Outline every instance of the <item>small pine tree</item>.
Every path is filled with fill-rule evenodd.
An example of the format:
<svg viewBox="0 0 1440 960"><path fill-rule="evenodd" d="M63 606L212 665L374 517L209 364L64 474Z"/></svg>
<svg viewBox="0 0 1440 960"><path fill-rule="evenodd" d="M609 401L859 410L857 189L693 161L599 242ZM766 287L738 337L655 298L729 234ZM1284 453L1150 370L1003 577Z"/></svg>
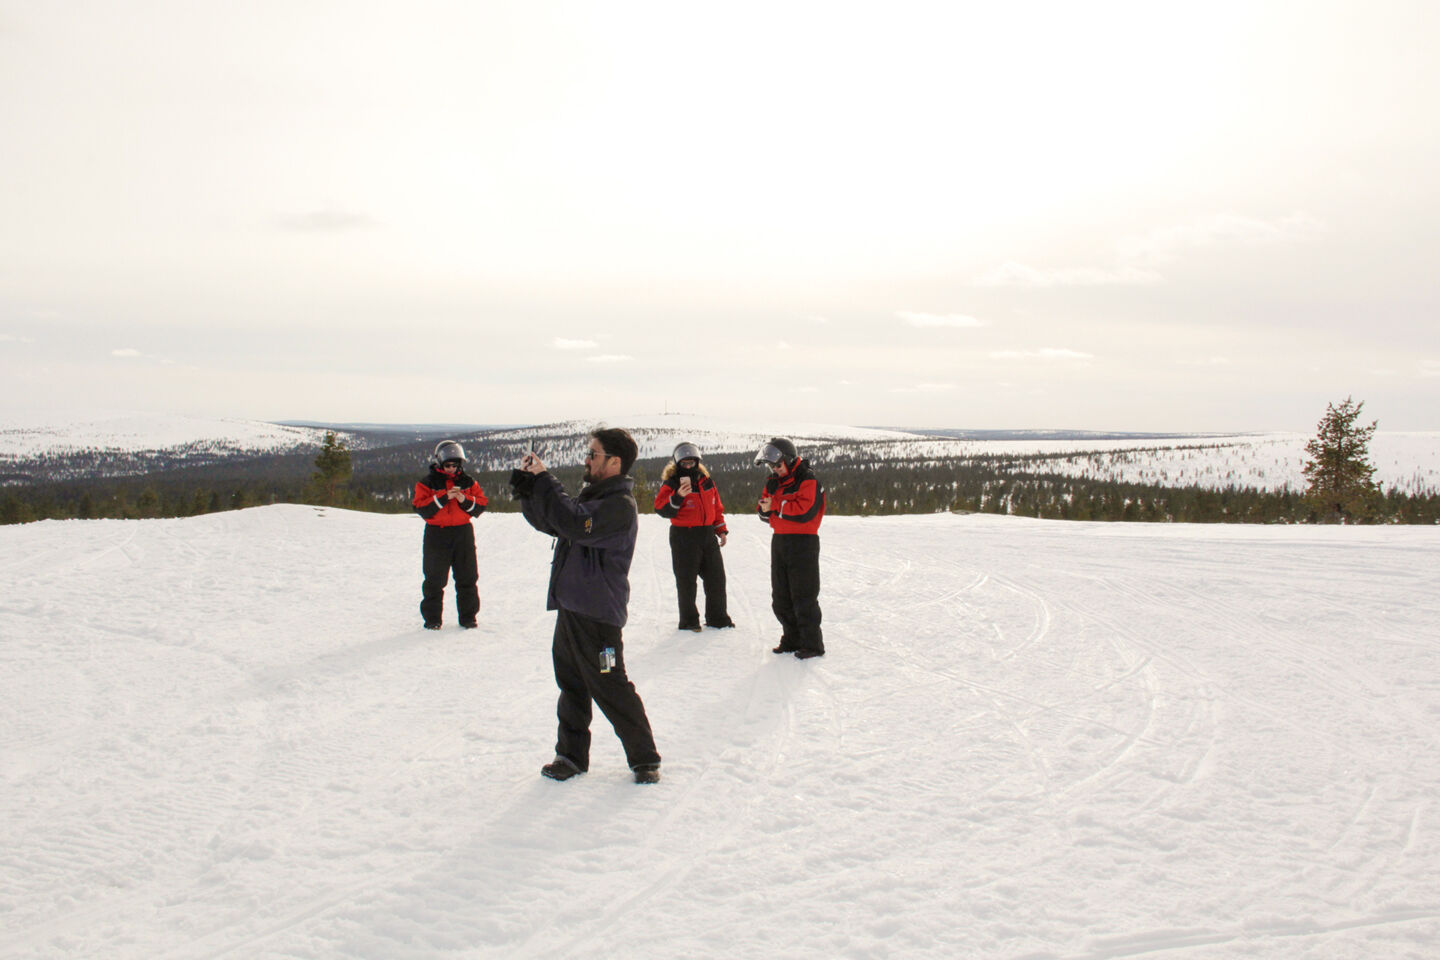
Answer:
<svg viewBox="0 0 1440 960"><path fill-rule="evenodd" d="M1326 413L1317 426L1317 435L1307 443L1305 450L1310 459L1302 468L1309 483L1306 498L1314 507L1322 522L1352 522L1369 514L1375 504L1378 489L1373 479L1374 467L1369 461L1368 445L1377 427L1376 420L1365 426L1356 425L1364 405L1348 397L1338 406L1328 403Z"/></svg>
<svg viewBox="0 0 1440 960"><path fill-rule="evenodd" d="M327 431L323 443L322 448L315 461L316 473L312 476L319 489L322 502L328 505L334 503L339 486L349 480L353 473L350 451L344 440L339 439L333 431Z"/></svg>

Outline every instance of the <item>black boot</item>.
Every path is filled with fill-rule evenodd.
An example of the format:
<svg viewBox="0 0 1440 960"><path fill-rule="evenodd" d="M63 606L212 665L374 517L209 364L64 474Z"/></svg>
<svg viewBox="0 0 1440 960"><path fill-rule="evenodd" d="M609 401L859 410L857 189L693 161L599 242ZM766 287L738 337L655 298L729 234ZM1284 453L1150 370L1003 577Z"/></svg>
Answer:
<svg viewBox="0 0 1440 960"><path fill-rule="evenodd" d="M583 772L571 761L567 758L557 755L554 760L541 768L541 772L544 777L558 781L563 781Z"/></svg>

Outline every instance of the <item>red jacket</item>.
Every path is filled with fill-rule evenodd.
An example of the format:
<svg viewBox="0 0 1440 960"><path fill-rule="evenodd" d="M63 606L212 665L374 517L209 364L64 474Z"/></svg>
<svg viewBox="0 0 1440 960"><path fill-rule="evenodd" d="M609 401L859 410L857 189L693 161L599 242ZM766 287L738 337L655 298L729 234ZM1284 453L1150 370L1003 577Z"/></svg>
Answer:
<svg viewBox="0 0 1440 960"><path fill-rule="evenodd" d="M758 510L759 517L770 524L773 534L817 534L825 512L826 500L823 488L805 460L799 458L786 477L782 478L772 474L766 483L764 496L771 497L771 511Z"/></svg>
<svg viewBox="0 0 1440 960"><path fill-rule="evenodd" d="M445 527L469 524L472 517L480 515L489 503L479 484L460 471L452 478L432 468L425 479L417 483L411 505L427 524ZM458 486L462 493L462 498L452 500L446 497L447 490Z"/></svg>
<svg viewBox="0 0 1440 960"><path fill-rule="evenodd" d="M673 527L713 527L717 534L728 535L723 506L718 490L703 466L699 468L698 484L692 477L692 491L688 496L681 498L678 493L679 479L673 463L668 465L662 477L662 482L654 502L654 509L663 517L669 518Z"/></svg>

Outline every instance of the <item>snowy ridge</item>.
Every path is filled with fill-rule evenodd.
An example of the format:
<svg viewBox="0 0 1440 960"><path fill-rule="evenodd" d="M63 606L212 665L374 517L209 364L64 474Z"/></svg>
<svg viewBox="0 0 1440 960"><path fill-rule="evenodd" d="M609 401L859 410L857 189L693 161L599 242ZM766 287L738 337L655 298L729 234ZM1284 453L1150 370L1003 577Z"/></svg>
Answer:
<svg viewBox="0 0 1440 960"><path fill-rule="evenodd" d="M555 741L546 587L551 542L510 514L476 521L483 605L480 631L440 630L418 627L419 520L280 505L180 520L45 522L0 528L0 686L0 905L3 960L274 958L278 960L784 957L790 960L1105 958L1159 954L1202 958L1429 958L1440 939L1440 680L1440 530L1420 527L1263 527L1062 523L994 517L827 518L821 535L827 658L804 663L771 655L767 530L757 522L735 522L725 553L735 630L677 633L666 523L642 517L625 658L650 714L664 762L661 784L635 787L608 724L597 715L591 772L561 785L537 776Z"/></svg>
<svg viewBox="0 0 1440 960"><path fill-rule="evenodd" d="M589 432L598 422L627 428L638 442L641 458L668 457L678 442L695 441L706 454L754 451L769 436L790 436L805 456L819 463L840 458L876 459L891 462L947 460L964 457L1042 457L1046 459L1016 469L1099 480L1164 486L1239 487L1303 491L1306 435L1291 433L1188 435L1169 438L1143 437L1063 439L947 439L899 431L817 424L760 424L682 415L655 415L596 421L568 421L484 434L486 440L515 442L503 454L485 462L485 469L505 467L526 444L534 444L551 463L570 463L583 454ZM1378 485L1412 494L1440 492L1440 432L1377 432L1370 447Z"/></svg>
<svg viewBox="0 0 1440 960"><path fill-rule="evenodd" d="M1014 457L1016 472L1051 473L1098 480L1176 487L1191 486L1303 491L1306 434L1280 433L1065 439L950 439L892 430L808 423L760 422L676 414L562 421L521 428L486 431L466 441L475 470L509 470L532 445L550 465L578 465L591 431L599 423L625 427L636 438L642 459L668 457L677 443L693 440L706 454L751 453L772 435L794 438L803 455L819 463L841 459L900 462L949 460L967 457ZM0 426L0 469L33 458L82 455L96 459L95 474L135 474L187 462L314 449L322 440L326 429L239 420L117 414L85 422ZM1370 448L1379 486L1411 494L1440 492L1440 432L1376 432ZM383 435L350 433L337 431L356 450L387 443Z"/></svg>
<svg viewBox="0 0 1440 960"><path fill-rule="evenodd" d="M730 453L756 451L766 439L777 436L788 436L802 449L844 442L869 443L919 439L919 434L860 427L806 423L764 423L679 414L655 414L588 420L572 420L488 433L486 439L523 441L536 438L554 442L567 438L566 449L585 446L590 431L600 425L625 428L636 439L642 459L670 456L675 446L684 441L694 442L706 453Z"/></svg>
<svg viewBox="0 0 1440 960"><path fill-rule="evenodd" d="M320 443L327 431L319 428L290 426L240 419L208 419L150 414L114 414L86 421L0 426L0 457L16 458L83 451L131 453L181 451L197 447L240 453L261 453L278 452Z"/></svg>
<svg viewBox="0 0 1440 960"><path fill-rule="evenodd" d="M1047 457L1043 462L1031 465L1031 470L1098 480L1174 487L1194 485L1207 488L1248 487L1264 490L1303 491L1308 485L1302 470L1309 458L1303 450L1311 437L1296 433L1268 433L1236 436L1188 437L1170 440L1147 439L1094 441L1076 440L992 440L929 444L897 443L893 449L914 459L966 456ZM1417 494L1440 492L1440 432L1377 432L1370 443L1370 459L1375 468L1375 480L1382 488Z"/></svg>

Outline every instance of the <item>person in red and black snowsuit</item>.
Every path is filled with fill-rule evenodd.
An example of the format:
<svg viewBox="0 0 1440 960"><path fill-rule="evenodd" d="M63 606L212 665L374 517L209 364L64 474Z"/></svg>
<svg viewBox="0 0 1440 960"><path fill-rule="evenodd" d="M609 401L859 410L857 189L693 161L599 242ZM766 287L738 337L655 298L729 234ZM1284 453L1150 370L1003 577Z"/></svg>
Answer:
<svg viewBox="0 0 1440 960"><path fill-rule="evenodd" d="M771 555L772 608L782 627L782 638L773 653L792 653L801 660L825 655L821 623L818 531L827 506L823 488L806 461L800 457L794 443L786 438L773 438L758 451L755 463L765 465L771 472L758 505L758 516L772 528Z"/></svg>
<svg viewBox="0 0 1440 960"><path fill-rule="evenodd" d="M464 473L465 454L459 442L446 440L436 446L427 477L417 483L412 502L414 509L426 522L423 544L423 582L420 609L425 629L440 629L442 624L443 594L453 568L458 621L463 629L475 629L480 605L478 593L478 569L472 520L485 510L488 500L479 484Z"/></svg>
<svg viewBox="0 0 1440 960"><path fill-rule="evenodd" d="M735 626L727 612L726 579L721 549L726 543L728 535L721 498L695 444L686 442L678 445L663 473L653 508L671 522L669 537L679 610L678 629L700 632L702 628L696 601L698 576L703 583L705 594L705 626L726 628Z"/></svg>

